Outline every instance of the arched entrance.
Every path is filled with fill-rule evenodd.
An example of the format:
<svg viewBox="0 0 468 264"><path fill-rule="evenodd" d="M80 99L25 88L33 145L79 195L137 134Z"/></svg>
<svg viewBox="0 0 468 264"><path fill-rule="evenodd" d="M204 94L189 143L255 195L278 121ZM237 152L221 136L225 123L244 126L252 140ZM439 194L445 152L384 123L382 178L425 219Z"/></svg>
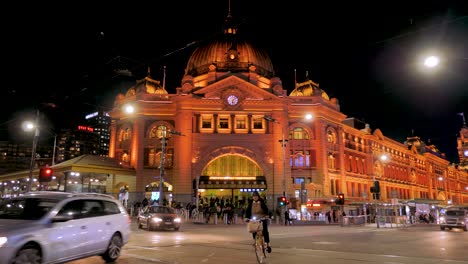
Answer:
<svg viewBox="0 0 468 264"><path fill-rule="evenodd" d="M241 206L245 204L251 192L258 191L266 197L267 181L263 169L251 157L237 153L224 153L208 162L203 170L199 178L197 195L201 204L208 203L214 199L222 201L228 201L236 206Z"/></svg>

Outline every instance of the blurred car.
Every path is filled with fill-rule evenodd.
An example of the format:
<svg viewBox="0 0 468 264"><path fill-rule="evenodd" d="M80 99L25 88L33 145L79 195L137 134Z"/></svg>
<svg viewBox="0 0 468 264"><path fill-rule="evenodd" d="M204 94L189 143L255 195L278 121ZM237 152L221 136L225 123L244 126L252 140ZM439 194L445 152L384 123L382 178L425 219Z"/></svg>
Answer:
<svg viewBox="0 0 468 264"><path fill-rule="evenodd" d="M73 193L42 191L27 193L21 196L8 199L0 205L0 263L61 263L93 256L101 256L105 262L114 262L120 255L122 248L129 240L131 219L122 204L112 196L101 194Z"/></svg>
<svg viewBox="0 0 468 264"><path fill-rule="evenodd" d="M460 228L464 230L465 232L468 231L468 210L465 206L465 208L450 207L452 208L448 208L445 212L445 215L442 215L439 219L440 230L445 230L446 227L450 230L453 228Z"/></svg>
<svg viewBox="0 0 468 264"><path fill-rule="evenodd" d="M180 229L181 223L181 217L178 216L173 208L165 206L161 206L155 205L157 206L148 206L143 209L139 214L137 219L138 227L142 229L146 229L149 231L156 229L173 229L176 231Z"/></svg>

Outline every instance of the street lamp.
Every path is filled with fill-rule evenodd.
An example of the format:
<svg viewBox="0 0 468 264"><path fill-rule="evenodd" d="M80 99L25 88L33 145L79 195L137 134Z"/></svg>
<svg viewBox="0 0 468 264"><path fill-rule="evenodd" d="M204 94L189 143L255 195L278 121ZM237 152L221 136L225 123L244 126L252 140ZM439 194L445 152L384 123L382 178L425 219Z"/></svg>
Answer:
<svg viewBox="0 0 468 264"><path fill-rule="evenodd" d="M32 147L30 164L27 191L30 192L32 188L34 166L36 158L36 150L39 136L40 132L38 124L39 124L39 111L37 111L36 116L35 123L27 122L26 121L24 129L29 131L33 129L34 129L34 133Z"/></svg>
<svg viewBox="0 0 468 264"><path fill-rule="evenodd" d="M163 126L161 136L162 136L161 141L162 146L161 147L160 169L160 174L159 193L159 205L163 205L163 200L164 194L163 196L164 187L163 189L164 182L164 178L165 168L164 170L165 162L165 155L166 135L167 133L166 126Z"/></svg>
<svg viewBox="0 0 468 264"><path fill-rule="evenodd" d="M287 196L286 195L286 156L285 151L286 145L288 141L289 140L285 139L284 131L284 127L282 125L282 139L278 141L281 143L282 149L283 169L283 181L282 179L283 197ZM266 115L265 114L264 118L266 121L275 123L280 124L280 122L270 116Z"/></svg>
<svg viewBox="0 0 468 264"><path fill-rule="evenodd" d="M162 126L161 137L161 145L162 143L161 150L160 169L160 173L159 194L159 205L163 205L164 191L164 186L165 164L166 144L167 139L168 141L167 134L168 132L172 135L177 135L181 136L183 135L179 132L175 130L167 130L167 126Z"/></svg>

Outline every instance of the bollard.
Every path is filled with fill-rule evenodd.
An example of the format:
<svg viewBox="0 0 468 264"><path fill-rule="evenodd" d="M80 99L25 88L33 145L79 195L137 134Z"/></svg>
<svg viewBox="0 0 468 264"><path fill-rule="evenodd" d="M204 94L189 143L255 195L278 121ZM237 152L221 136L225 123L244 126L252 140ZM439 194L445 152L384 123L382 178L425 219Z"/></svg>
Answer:
<svg viewBox="0 0 468 264"><path fill-rule="evenodd" d="M237 224L237 220L238 216L236 213L234 216L233 222L234 220L234 224Z"/></svg>
<svg viewBox="0 0 468 264"><path fill-rule="evenodd" d="M213 219L215 226L217 223L218 217L216 212L215 214L214 212L214 221Z"/></svg>
<svg viewBox="0 0 468 264"><path fill-rule="evenodd" d="M224 224L227 224L228 220L227 222L228 215L226 214L224 214L223 220Z"/></svg>

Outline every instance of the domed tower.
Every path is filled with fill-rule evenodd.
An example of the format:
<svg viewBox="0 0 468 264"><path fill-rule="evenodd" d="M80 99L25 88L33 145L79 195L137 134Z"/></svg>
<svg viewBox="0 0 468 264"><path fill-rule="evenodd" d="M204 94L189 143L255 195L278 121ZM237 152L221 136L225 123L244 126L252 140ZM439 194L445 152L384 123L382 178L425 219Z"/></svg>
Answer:
<svg viewBox="0 0 468 264"><path fill-rule="evenodd" d="M189 93L193 90L199 89L233 74L250 82L261 88L269 89L271 85L271 79L274 75L273 65L266 51L258 48L253 44L243 39L237 34L238 28L229 12L224 24L223 34L217 36L202 44L194 50L189 59L185 70L185 74L182 80L182 89L184 93Z"/></svg>

